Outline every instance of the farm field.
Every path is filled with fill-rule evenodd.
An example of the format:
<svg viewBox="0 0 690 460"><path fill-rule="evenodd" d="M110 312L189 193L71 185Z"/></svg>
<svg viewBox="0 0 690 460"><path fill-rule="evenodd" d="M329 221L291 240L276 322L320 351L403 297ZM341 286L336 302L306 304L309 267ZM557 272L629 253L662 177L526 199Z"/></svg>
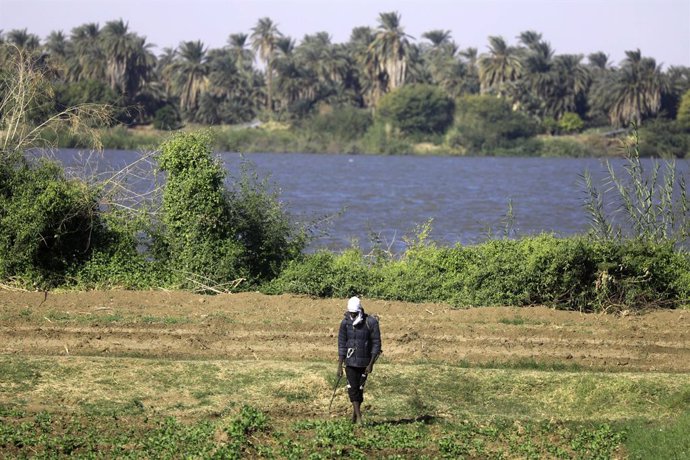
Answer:
<svg viewBox="0 0 690 460"><path fill-rule="evenodd" d="M380 316L384 352L366 386L363 427L348 424L350 406L342 383L328 412L335 382L337 330L346 300L249 293L204 296L183 292L143 291L109 291L36 293L0 291L0 458L80 456L84 457L351 458L646 458L690 458L690 446L686 434L690 426L690 310L670 310L624 315L581 314L538 307L453 310L443 304L413 304L363 299L365 309Z"/></svg>

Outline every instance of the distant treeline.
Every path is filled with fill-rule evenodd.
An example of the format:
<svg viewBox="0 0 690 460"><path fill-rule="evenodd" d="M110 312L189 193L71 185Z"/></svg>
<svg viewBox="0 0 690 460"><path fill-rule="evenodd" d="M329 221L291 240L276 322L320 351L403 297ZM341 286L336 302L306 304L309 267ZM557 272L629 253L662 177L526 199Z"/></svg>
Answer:
<svg viewBox="0 0 690 460"><path fill-rule="evenodd" d="M200 41L183 41L175 49L165 48L159 56L154 55L146 38L132 31L122 18L99 25L91 22L74 28L68 33L53 31L44 41L26 30L11 30L1 34L0 63L4 65L16 50L31 53L48 74L54 86L54 108L44 107L43 112L86 103L106 103L118 108L116 120L127 125L153 124L157 129L176 129L186 124L218 125L250 123L255 120L288 122L297 129L316 127L333 135L339 147L368 134L369 142L349 150L399 151L392 139L440 144L457 153L475 153L514 145L514 140L540 134L570 134L594 127L606 131L635 124L650 129L658 152L684 157L690 149L690 68L673 66L665 69L638 50L627 51L625 60L613 64L606 53L558 54L537 31L524 31L512 43L499 36L488 36L487 52L458 46L448 30L429 30L417 42L405 32L398 12L380 13L377 27L355 27L346 43L333 43L327 31L306 35L299 41L283 34L269 17L261 18L251 30L229 34L227 46L209 49ZM499 116L499 132L465 132L467 127L492 122ZM461 130L457 128L458 118L466 121ZM527 146L524 153L534 153L535 146Z"/></svg>

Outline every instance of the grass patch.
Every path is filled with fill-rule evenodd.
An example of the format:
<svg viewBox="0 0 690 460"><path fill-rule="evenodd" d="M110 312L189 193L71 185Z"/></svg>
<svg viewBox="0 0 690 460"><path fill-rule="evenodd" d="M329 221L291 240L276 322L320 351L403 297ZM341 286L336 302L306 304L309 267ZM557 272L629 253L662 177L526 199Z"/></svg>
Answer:
<svg viewBox="0 0 690 460"><path fill-rule="evenodd" d="M161 457L208 456L217 451L228 457L319 458L461 458L612 458L626 452L639 458L673 458L658 450L661 444L682 445L690 420L690 376L684 374L567 372L526 369L487 369L429 364L405 365L379 364L367 384L364 427L348 424L350 408L343 382L337 391L331 414L327 411L332 393L332 363L263 361L174 361L150 359L74 357L41 358L0 356L2 390L0 397L0 457L89 455ZM30 413L36 401L44 401L46 413Z"/></svg>
<svg viewBox="0 0 690 460"><path fill-rule="evenodd" d="M630 459L670 459L677 460L690 458L690 420L690 412L686 412L674 420L661 422L639 421L632 422L626 426L627 434L625 446Z"/></svg>
<svg viewBox="0 0 690 460"><path fill-rule="evenodd" d="M41 365L33 360L28 360L21 358L15 358L11 359L0 359L0 393L4 393L10 395L17 392L23 392L33 389L37 384L41 376Z"/></svg>

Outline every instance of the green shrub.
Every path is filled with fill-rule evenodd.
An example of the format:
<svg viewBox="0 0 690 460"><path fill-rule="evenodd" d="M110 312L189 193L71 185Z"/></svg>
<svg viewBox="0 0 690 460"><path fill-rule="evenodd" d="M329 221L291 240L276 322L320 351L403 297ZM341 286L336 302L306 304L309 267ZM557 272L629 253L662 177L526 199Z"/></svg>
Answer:
<svg viewBox="0 0 690 460"><path fill-rule="evenodd" d="M339 255L325 251L307 255L300 259L291 261L276 279L264 286L263 290L267 293L277 293L286 292L323 297L349 297L353 295L368 295L372 283L371 278L372 274L360 250L355 249L345 251Z"/></svg>
<svg viewBox="0 0 690 460"><path fill-rule="evenodd" d="M492 150L498 147L506 147L513 141L534 136L537 132L537 123L520 112L514 112L506 100L492 96L481 96L474 95L461 97L456 103L455 120L451 129L447 134L446 141L450 147L462 147L473 153L492 153Z"/></svg>
<svg viewBox="0 0 690 460"><path fill-rule="evenodd" d="M581 132L584 128L584 122L577 113L570 112L566 112L558 121L558 127L561 133L570 134Z"/></svg>
<svg viewBox="0 0 690 460"><path fill-rule="evenodd" d="M366 153L381 154L408 154L413 151L411 143L401 136L395 135L390 128L380 121L374 123L369 129L362 140L363 149Z"/></svg>
<svg viewBox="0 0 690 460"><path fill-rule="evenodd" d="M639 155L643 157L663 157L690 158L690 131L683 129L679 121L669 121L661 119L651 120L643 125L639 130Z"/></svg>
<svg viewBox="0 0 690 460"><path fill-rule="evenodd" d="M414 84L404 86L387 94L381 98L377 107L377 119L384 123L389 123L404 134L431 134L444 133L453 121L454 102L440 88L429 85Z"/></svg>
<svg viewBox="0 0 690 460"><path fill-rule="evenodd" d="M526 305L542 304L564 309L587 311L657 306L672 307L682 304L690 291L687 281L690 277L690 259L687 254L675 251L672 244L657 244L639 241L597 241L586 237L558 238L551 235L541 235L514 240L506 239L491 240L476 246L437 247L432 244L416 244L398 258L369 261L358 249L351 249L340 254L321 252L293 261L270 286L269 293L286 292L328 297L345 297L356 294L385 299L415 302L446 302L457 306Z"/></svg>
<svg viewBox="0 0 690 460"><path fill-rule="evenodd" d="M690 132L690 89L683 94L680 104L676 117L679 127L686 132Z"/></svg>
<svg viewBox="0 0 690 460"><path fill-rule="evenodd" d="M252 283L274 277L285 263L299 254L305 243L304 233L293 226L276 195L268 190L267 184L244 168L241 175L227 190L224 183L225 175L223 168L211 155L209 135L200 133L180 133L162 145L159 161L160 168L168 174L163 196L162 219L164 226L161 239L162 247L160 253L170 261L170 267L177 273L181 286L213 283L222 284L242 279Z"/></svg>
<svg viewBox="0 0 690 460"><path fill-rule="evenodd" d="M165 105L156 111L154 118L153 125L155 129L170 131L178 129L182 126L181 119L179 113L175 107L171 105Z"/></svg>
<svg viewBox="0 0 690 460"><path fill-rule="evenodd" d="M181 285L197 287L190 283L191 278L201 279L205 285L246 277L247 273L240 264L242 248L239 242L234 239L231 231L229 211L225 197L224 174L222 166L212 158L209 136L199 133L181 133L162 145L158 160L160 169L167 173L167 180L163 194L162 218L165 228L163 239L172 269L177 271Z"/></svg>
<svg viewBox="0 0 690 460"><path fill-rule="evenodd" d="M330 112L322 114L318 114L309 119L304 123L305 127L309 132L316 133L320 136L325 136L337 139L343 141L350 141L358 139L365 134L367 130L372 124L372 119L371 112L367 109L360 109L350 106L336 106Z"/></svg>
<svg viewBox="0 0 690 460"><path fill-rule="evenodd" d="M66 272L70 267L82 265L90 256L95 241L103 230L98 207L98 191L80 181L67 179L59 164L43 160L33 163L20 156L0 156L0 280L15 277L30 279L38 286L53 286L63 281Z"/></svg>

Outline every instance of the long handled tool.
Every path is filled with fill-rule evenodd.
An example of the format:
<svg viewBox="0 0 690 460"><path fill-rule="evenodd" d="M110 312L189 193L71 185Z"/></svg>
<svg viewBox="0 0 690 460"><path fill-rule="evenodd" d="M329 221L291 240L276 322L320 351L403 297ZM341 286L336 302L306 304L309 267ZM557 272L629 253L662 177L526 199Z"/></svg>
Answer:
<svg viewBox="0 0 690 460"><path fill-rule="evenodd" d="M341 371L340 374L334 386L332 397L329 404L329 410L328 408L329 415L331 411L331 407L335 397L339 384L342 378L343 373Z"/></svg>

